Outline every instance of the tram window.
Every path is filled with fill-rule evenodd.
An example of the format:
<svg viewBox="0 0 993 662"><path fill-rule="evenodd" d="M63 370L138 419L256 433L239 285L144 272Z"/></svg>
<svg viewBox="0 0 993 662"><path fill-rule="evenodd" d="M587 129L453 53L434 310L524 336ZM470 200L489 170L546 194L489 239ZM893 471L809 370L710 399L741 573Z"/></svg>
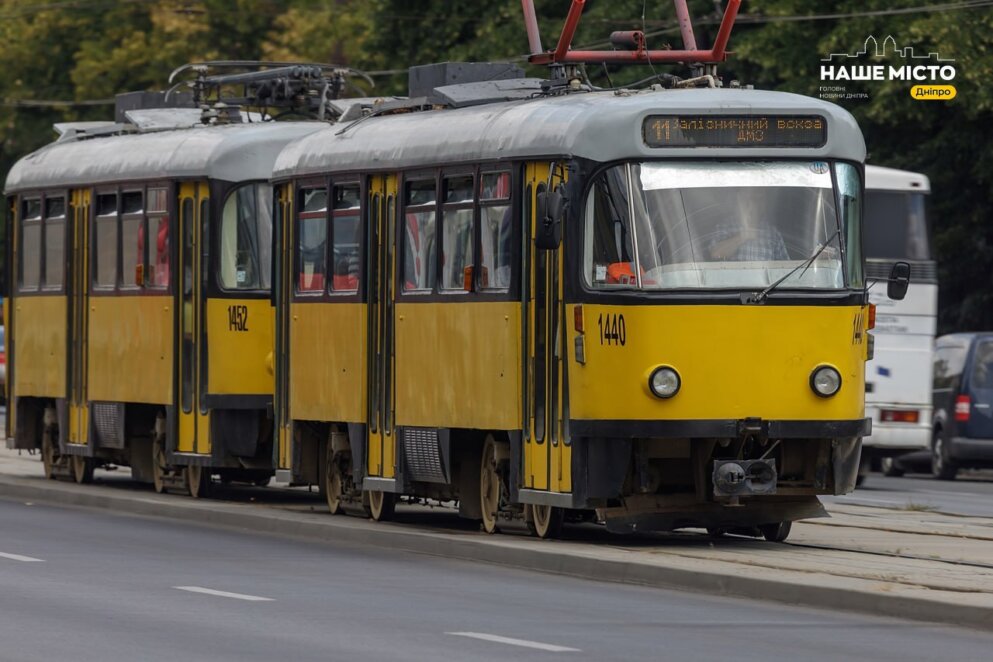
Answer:
<svg viewBox="0 0 993 662"><path fill-rule="evenodd" d="M267 184L250 184L239 188L228 196L223 209L220 236L219 278L221 287L228 290L266 290L270 288L272 221L272 188Z"/></svg>
<svg viewBox="0 0 993 662"><path fill-rule="evenodd" d="M406 186L404 224L404 259L403 264L404 282L403 291L428 292L434 289L437 273L436 218L437 196L434 179L408 182Z"/></svg>
<svg viewBox="0 0 993 662"><path fill-rule="evenodd" d="M632 288L653 289L762 289L780 280L782 288L837 289L845 286L842 246L844 235L839 226L836 194L829 164L822 162L658 162L626 164L607 169L594 181L586 204L585 281L596 289ZM817 253L808 269L796 270L795 265Z"/></svg>
<svg viewBox="0 0 993 662"><path fill-rule="evenodd" d="M358 289L360 270L360 224L359 220L360 204L360 189L358 185L334 186L334 195L332 237L332 277L331 284L334 291L354 291Z"/></svg>
<svg viewBox="0 0 993 662"><path fill-rule="evenodd" d="M445 189L445 195L444 202L447 204L462 203L471 203L473 200L473 178L470 176L462 176L458 177L447 177L444 179Z"/></svg>
<svg viewBox="0 0 993 662"><path fill-rule="evenodd" d="M19 286L22 291L36 290L39 286L41 273L41 200L36 199L22 201L21 234L21 240L19 264Z"/></svg>
<svg viewBox="0 0 993 662"><path fill-rule="evenodd" d="M482 290L505 290L510 286L512 246L512 212L509 204L493 204L493 202L510 200L511 191L511 176L509 172L496 172L481 174L480 197L482 201L480 211L481 237L481 271L478 281Z"/></svg>
<svg viewBox="0 0 993 662"><path fill-rule="evenodd" d="M481 268L480 283L483 290L505 290L510 286L511 268L511 260L513 251L512 240L512 214L510 205L503 205L482 206L480 210L481 238Z"/></svg>
<svg viewBox="0 0 993 662"><path fill-rule="evenodd" d="M126 214L139 213L143 211L143 197L141 191L127 191L122 194L121 199L121 213Z"/></svg>
<svg viewBox="0 0 993 662"><path fill-rule="evenodd" d="M96 211L97 215L94 224L95 233L93 242L94 256L94 285L103 288L114 288L117 283L118 225L117 210L117 194L97 195Z"/></svg>
<svg viewBox="0 0 993 662"><path fill-rule="evenodd" d="M483 173L481 177L481 183L480 200L506 200L510 198L511 188L511 178L509 172L498 172L496 173Z"/></svg>
<svg viewBox="0 0 993 662"><path fill-rule="evenodd" d="M170 225L168 216L162 215L150 215L148 219L148 235L151 239L148 250L149 276L146 280L146 286L158 289L168 288L170 276Z"/></svg>
<svg viewBox="0 0 993 662"><path fill-rule="evenodd" d="M448 210L444 211L443 230L443 274L441 288L447 290L470 290L472 281L473 251L473 208Z"/></svg>
<svg viewBox="0 0 993 662"><path fill-rule="evenodd" d="M849 285L853 287L863 287L862 230L861 226L862 210L861 181L858 171L854 166L844 163L836 163L835 168L838 191L838 204L846 244L846 265L849 277Z"/></svg>
<svg viewBox="0 0 993 662"><path fill-rule="evenodd" d="M167 204L168 198L167 193L167 189L163 188L149 188L147 194L147 211L150 213L163 212L167 212Z"/></svg>
<svg viewBox="0 0 993 662"><path fill-rule="evenodd" d="M122 246L123 250L122 257L122 270L121 283L122 287L132 288L142 285L139 281L139 268L142 272L143 281L144 257L144 219L141 215L122 217L121 226Z"/></svg>
<svg viewBox="0 0 993 662"><path fill-rule="evenodd" d="M297 285L297 292L323 292L325 288L327 228L327 190L323 188L302 189L300 193L301 207L298 229L297 260L299 273Z"/></svg>
<svg viewBox="0 0 993 662"><path fill-rule="evenodd" d="M62 287L64 275L64 267L65 221L65 199L61 197L50 197L45 200L46 215L44 226L44 241L45 263L44 285L46 289L58 289Z"/></svg>

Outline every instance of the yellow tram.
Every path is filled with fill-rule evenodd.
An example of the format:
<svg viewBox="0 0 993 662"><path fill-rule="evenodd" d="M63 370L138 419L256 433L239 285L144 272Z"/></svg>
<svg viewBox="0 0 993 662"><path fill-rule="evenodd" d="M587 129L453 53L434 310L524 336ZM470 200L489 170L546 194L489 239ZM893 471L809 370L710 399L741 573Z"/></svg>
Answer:
<svg viewBox="0 0 993 662"><path fill-rule="evenodd" d="M792 94L740 89L581 90L577 80L549 90L549 82L460 65L465 82L441 65L412 73L411 80L446 81L446 85L411 90L411 100L369 108L365 116L296 140L277 159L274 175L278 205L276 400L279 464L299 482L321 484L332 512L360 503L375 520L389 518L399 498L457 500L460 513L494 532L501 518L524 517L538 536L555 536L564 521L597 517L615 531L688 527L753 531L781 541L793 520L823 512L815 496L853 490L864 433L864 367L872 344L860 239L865 143L852 115L832 104Z"/></svg>
<svg viewBox="0 0 993 662"><path fill-rule="evenodd" d="M317 129L317 122L247 123L235 108L205 119L197 108L161 108L163 97L140 93L119 97L118 121L59 125L60 139L17 162L7 178L10 293L6 342L9 356L7 438L11 448L41 448L46 476L71 475L79 482L89 482L97 465L129 464L138 480L153 482L157 491L172 487L199 497L209 487L212 473L236 481L267 482L272 474L273 313L270 300L272 209L270 178L272 165L282 146Z"/></svg>

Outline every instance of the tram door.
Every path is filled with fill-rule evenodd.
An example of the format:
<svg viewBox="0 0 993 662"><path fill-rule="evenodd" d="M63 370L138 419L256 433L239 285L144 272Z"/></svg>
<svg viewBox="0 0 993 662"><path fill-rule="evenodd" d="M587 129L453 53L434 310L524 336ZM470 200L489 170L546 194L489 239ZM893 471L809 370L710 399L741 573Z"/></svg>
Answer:
<svg viewBox="0 0 993 662"><path fill-rule="evenodd" d="M293 185L285 184L275 189L276 202L274 220L276 281L272 284L275 297L275 378L274 411L278 435L273 465L280 469L292 469L291 451L292 425L289 413L289 336L290 306L293 284L293 251L295 239L292 234L293 225Z"/></svg>
<svg viewBox="0 0 993 662"><path fill-rule="evenodd" d="M563 400L565 393L563 370L565 351L564 336L563 271L562 248L554 250L538 250L533 241L540 222L536 212L536 196L548 186L549 164L527 164L524 184L531 203L526 206L529 214L531 282L528 299L529 399L529 432L525 440L523 485L529 489L563 492L571 492L571 448L564 433ZM556 177L551 184L556 187L561 181Z"/></svg>
<svg viewBox="0 0 993 662"><path fill-rule="evenodd" d="M394 480L396 473L394 358L394 320L395 292L397 180L393 175L371 177L369 181L366 211L367 233L367 340L368 344L367 361L367 476Z"/></svg>
<svg viewBox="0 0 993 662"><path fill-rule="evenodd" d="M71 193L72 216L70 262L68 282L69 304L69 335L70 341L68 399L68 444L89 444L89 415L87 399L88 317L89 307L88 302L89 272L88 247L91 190L76 190Z"/></svg>
<svg viewBox="0 0 993 662"><path fill-rule="evenodd" d="M205 454L210 453L209 436L209 417L206 405L206 346L204 332L204 300L206 260L208 248L208 185L203 182L185 182L180 185L178 197L179 238L178 255L177 307L179 312L177 364L178 384L178 427L175 452Z"/></svg>

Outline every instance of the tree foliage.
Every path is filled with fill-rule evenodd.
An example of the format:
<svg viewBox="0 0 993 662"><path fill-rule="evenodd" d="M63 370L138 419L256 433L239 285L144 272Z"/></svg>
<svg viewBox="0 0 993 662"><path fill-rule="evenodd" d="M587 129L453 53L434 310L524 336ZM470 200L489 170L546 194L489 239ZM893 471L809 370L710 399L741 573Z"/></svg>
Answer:
<svg viewBox="0 0 993 662"><path fill-rule="evenodd" d="M170 71L187 62L205 59L267 59L336 62L379 73L376 87L365 94L404 94L407 66L437 61L512 60L524 65L528 46L518 0L491 3L474 0L83 0L44 4L28 0L0 0L0 174L5 173L15 159L51 140L53 122L108 117L110 106L24 107L22 101L55 100L74 102L108 99L122 91L164 88ZM867 101L840 102L857 117L866 136L871 162L924 172L933 180L932 215L941 280L941 329L993 328L993 124L993 12L989 9L871 15L875 12L937 4L939 0L840 0L828 4L811 0L746 0L731 42L732 54L723 75L762 87L818 96L820 58L831 52L849 52L869 35L891 35L920 52L935 50L956 60L958 97L950 102L918 102L909 98L909 82L872 82ZM646 29L650 48L683 48L670 0L587 0L583 20L573 43L578 47L606 48L611 30ZM569 0L535 0L545 48L553 47L568 8ZM712 0L689 0L700 46L710 46L723 3ZM651 74L649 69L588 67L595 84L625 84ZM815 20L797 20L827 13L853 16Z"/></svg>

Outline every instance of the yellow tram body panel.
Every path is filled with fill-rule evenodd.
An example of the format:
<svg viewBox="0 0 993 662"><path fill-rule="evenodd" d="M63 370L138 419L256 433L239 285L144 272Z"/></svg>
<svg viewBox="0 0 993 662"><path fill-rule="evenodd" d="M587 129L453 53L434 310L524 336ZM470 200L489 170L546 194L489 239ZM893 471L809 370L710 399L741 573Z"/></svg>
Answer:
<svg viewBox="0 0 993 662"><path fill-rule="evenodd" d="M395 365L397 426L414 426L507 430L521 427L521 305L516 302L442 303L398 303L396 307Z"/></svg>
<svg viewBox="0 0 993 662"><path fill-rule="evenodd" d="M206 303L206 333L209 340L208 365L208 393L226 395L247 394L251 395L272 394L274 389L273 367L274 329L274 311L269 300L249 299L208 299Z"/></svg>
<svg viewBox="0 0 993 662"><path fill-rule="evenodd" d="M366 401L367 382L366 365L367 309L364 303L295 303L290 305L290 381L289 406L291 418L295 420L350 422L364 422L366 418Z"/></svg>
<svg viewBox="0 0 993 662"><path fill-rule="evenodd" d="M766 420L855 420L864 416L864 366L867 354L866 309L856 306L755 306L685 305L621 306L583 305L585 366L575 362L574 306L569 306L569 366L571 418L587 420L699 420L759 418ZM648 383L651 372L661 364L675 368L681 378L681 388L673 398L664 400L650 394ZM810 387L811 373L818 365L833 365L843 377L841 389L834 397L818 397ZM600 325L610 323L611 329L622 314L624 343L608 335L601 340Z"/></svg>
<svg viewBox="0 0 993 662"><path fill-rule="evenodd" d="M16 343L16 368L13 372L13 388L9 391L19 396L33 396L55 398L66 398L67 298L63 295L44 295L22 296L13 299L15 307L13 337Z"/></svg>
<svg viewBox="0 0 993 662"><path fill-rule="evenodd" d="M89 298L88 344L87 349L88 379L87 400L92 401L147 403L168 405L173 401L173 299L165 296L98 296Z"/></svg>

